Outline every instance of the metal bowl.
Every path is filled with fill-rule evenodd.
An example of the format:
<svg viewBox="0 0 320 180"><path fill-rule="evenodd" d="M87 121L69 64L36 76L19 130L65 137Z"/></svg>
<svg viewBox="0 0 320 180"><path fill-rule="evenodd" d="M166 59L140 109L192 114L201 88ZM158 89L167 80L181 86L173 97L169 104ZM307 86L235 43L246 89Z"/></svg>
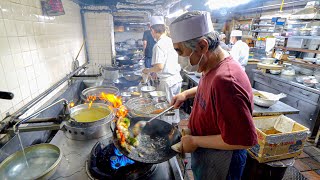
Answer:
<svg viewBox="0 0 320 180"><path fill-rule="evenodd" d="M50 144L37 144L24 149L29 168L25 162L25 158L22 151L19 151L11 155L4 160L0 165L0 179L13 179L17 180L22 179L49 179L55 172L62 158L62 153L58 147L54 145Z"/></svg>
<svg viewBox="0 0 320 180"><path fill-rule="evenodd" d="M84 83L86 87L90 87L101 86L103 82L103 79L99 79L101 78L97 79L91 79L83 80L83 84Z"/></svg>
<svg viewBox="0 0 320 180"><path fill-rule="evenodd" d="M142 86L144 87L140 87L142 88L140 89L142 93L142 96L146 98L149 98L150 96L150 92L154 91L157 89L155 87L151 86Z"/></svg>
<svg viewBox="0 0 320 180"><path fill-rule="evenodd" d="M131 92L122 92L121 94L122 100L123 102L127 102L131 97Z"/></svg>
<svg viewBox="0 0 320 180"><path fill-rule="evenodd" d="M141 81L142 78L143 77L135 74L127 74L123 76L125 77L124 78L128 81L138 81L140 79Z"/></svg>
<svg viewBox="0 0 320 180"><path fill-rule="evenodd" d="M162 91L152 91L154 92L150 92L150 94L152 98L155 102L165 102L167 101L166 97L166 93Z"/></svg>
<svg viewBox="0 0 320 180"><path fill-rule="evenodd" d="M87 88L82 91L81 96L82 100L86 101L86 99L90 96L95 96L99 97L100 96L102 92L106 94L110 94L119 95L120 93L119 89L113 86L96 86L98 87L93 87Z"/></svg>
<svg viewBox="0 0 320 180"><path fill-rule="evenodd" d="M129 87L128 90L130 92L140 92L140 91L138 86L131 86L133 87Z"/></svg>
<svg viewBox="0 0 320 180"><path fill-rule="evenodd" d="M142 88L141 86L141 91L144 92L151 92L156 90L156 88L152 86L143 86Z"/></svg>

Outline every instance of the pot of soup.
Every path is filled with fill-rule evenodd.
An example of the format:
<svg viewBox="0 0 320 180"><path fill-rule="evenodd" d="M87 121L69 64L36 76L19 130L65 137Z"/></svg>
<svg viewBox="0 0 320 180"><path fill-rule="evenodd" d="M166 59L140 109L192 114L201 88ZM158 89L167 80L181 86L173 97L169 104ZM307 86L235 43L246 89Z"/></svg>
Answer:
<svg viewBox="0 0 320 180"><path fill-rule="evenodd" d="M95 139L106 135L111 132L110 129L110 124L114 117L113 111L109 109L108 105L101 103L92 103L91 105L85 104L78 105L70 109L70 119L64 123L63 129L65 132L65 134L68 138L76 140L82 140Z"/></svg>

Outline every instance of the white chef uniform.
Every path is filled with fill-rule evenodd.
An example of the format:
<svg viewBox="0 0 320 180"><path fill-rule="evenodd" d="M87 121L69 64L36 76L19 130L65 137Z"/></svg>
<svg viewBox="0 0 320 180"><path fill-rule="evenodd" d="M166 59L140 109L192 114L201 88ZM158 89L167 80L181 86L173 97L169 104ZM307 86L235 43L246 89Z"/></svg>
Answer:
<svg viewBox="0 0 320 180"><path fill-rule="evenodd" d="M178 55L174 49L172 41L169 37L163 34L156 43L153 48L152 65L159 64L163 64L164 66L163 70L157 73L158 78L159 76L160 83L157 89L166 92L166 97L169 103L170 103L173 97L174 96L180 93L181 89L182 82L182 78L180 74L181 67L178 63ZM162 118L169 123L177 123L180 121L179 110L175 110L175 117ZM156 16L151 18L151 25L156 24L164 24L164 20L158 16Z"/></svg>
<svg viewBox="0 0 320 180"><path fill-rule="evenodd" d="M245 66L247 65L249 56L249 47L246 43L241 40L238 40L234 45L232 48L230 53L234 60L235 60L240 63L241 67L242 65L243 70L245 70ZM230 36L242 36L242 31L237 30L233 30Z"/></svg>

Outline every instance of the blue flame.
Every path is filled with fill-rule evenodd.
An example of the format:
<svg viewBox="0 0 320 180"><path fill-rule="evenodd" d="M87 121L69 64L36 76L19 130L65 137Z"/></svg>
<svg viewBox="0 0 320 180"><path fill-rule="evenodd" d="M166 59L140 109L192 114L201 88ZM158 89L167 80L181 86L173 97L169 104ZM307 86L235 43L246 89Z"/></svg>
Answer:
<svg viewBox="0 0 320 180"><path fill-rule="evenodd" d="M114 169L119 169L119 168L127 165L134 164L134 161L130 159L125 156L123 156L123 154L116 148L114 148L114 152L116 156L112 156L110 157L111 167Z"/></svg>
<svg viewBox="0 0 320 180"><path fill-rule="evenodd" d="M114 151L115 155L120 156L124 155L116 148L114 148Z"/></svg>

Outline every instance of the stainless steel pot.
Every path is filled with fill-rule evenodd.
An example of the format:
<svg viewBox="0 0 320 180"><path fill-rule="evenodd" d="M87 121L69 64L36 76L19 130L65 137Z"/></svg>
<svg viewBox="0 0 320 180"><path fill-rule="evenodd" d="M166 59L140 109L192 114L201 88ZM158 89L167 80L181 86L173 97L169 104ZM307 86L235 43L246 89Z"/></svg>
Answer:
<svg viewBox="0 0 320 180"><path fill-rule="evenodd" d="M115 118L113 117L115 117L113 112L109 109L108 105L100 103L93 103L91 107L92 108L97 107L102 108L110 112L108 115L96 121L83 123L84 122L79 122L72 120L66 121L63 127L66 136L71 139L78 140L82 140L95 139L106 135L110 133L111 133L110 128L109 129L111 121ZM88 109L88 104L81 104L70 109L70 114L71 118L76 113L84 109Z"/></svg>
<svg viewBox="0 0 320 180"><path fill-rule="evenodd" d="M101 67L101 69L100 70L103 78L109 81L113 81L119 78L119 70L117 68L110 66L106 66L108 67Z"/></svg>

